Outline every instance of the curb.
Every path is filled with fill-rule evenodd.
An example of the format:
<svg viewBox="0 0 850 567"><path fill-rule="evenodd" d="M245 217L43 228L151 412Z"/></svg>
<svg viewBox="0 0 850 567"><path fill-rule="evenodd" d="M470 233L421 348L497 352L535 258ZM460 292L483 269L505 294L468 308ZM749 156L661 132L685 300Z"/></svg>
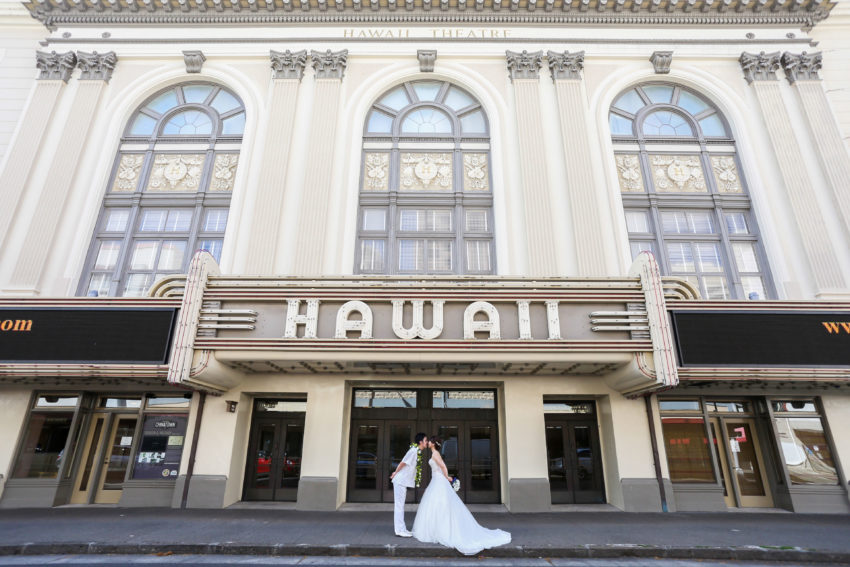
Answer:
<svg viewBox="0 0 850 567"><path fill-rule="evenodd" d="M393 545L315 545L311 544L281 545L219 543L201 544L171 544L159 543L141 544L80 542L76 543L27 543L15 545L0 545L0 556L117 554L140 555L170 553L177 555L209 555L306 556L424 558L456 558L464 556L452 549L443 547L413 547ZM643 558L821 563L850 564L850 552L810 550L796 547L787 549L757 546L711 547L688 547L620 544L559 547L509 546L486 550L474 557L499 558Z"/></svg>

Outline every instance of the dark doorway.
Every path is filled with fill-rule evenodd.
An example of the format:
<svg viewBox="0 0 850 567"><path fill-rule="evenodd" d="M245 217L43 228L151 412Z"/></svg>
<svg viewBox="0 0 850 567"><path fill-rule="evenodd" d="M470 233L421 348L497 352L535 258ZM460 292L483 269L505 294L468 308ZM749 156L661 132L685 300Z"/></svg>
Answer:
<svg viewBox="0 0 850 567"><path fill-rule="evenodd" d="M306 402L295 400L256 400L252 420L251 432L248 447L248 454L244 496L244 500L277 501L295 501L300 477L304 430Z"/></svg>
<svg viewBox="0 0 850 567"><path fill-rule="evenodd" d="M557 411L545 414L545 423L548 469L552 504L587 503L604 503L605 499L598 431L594 401L569 402L546 402L544 405L548 411Z"/></svg>

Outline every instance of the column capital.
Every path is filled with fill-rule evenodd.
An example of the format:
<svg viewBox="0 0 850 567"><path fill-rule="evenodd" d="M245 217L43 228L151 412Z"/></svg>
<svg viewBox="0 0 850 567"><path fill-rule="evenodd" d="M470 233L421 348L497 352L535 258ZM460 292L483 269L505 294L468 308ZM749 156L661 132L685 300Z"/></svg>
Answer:
<svg viewBox="0 0 850 567"><path fill-rule="evenodd" d="M562 80L581 80L581 72L583 68L585 52L583 51L572 53L565 51L562 53L551 51L547 51L547 58L548 64L553 81Z"/></svg>
<svg viewBox="0 0 850 567"><path fill-rule="evenodd" d="M64 53L36 51L36 65L40 72L38 80L61 80L67 83L76 65L77 61L76 55L72 50Z"/></svg>
<svg viewBox="0 0 850 567"><path fill-rule="evenodd" d="M781 64L783 68L787 79L790 84L794 84L797 80L820 80L819 72L822 67L822 53L820 52L810 54L804 51L800 54L796 55L786 51L781 58Z"/></svg>
<svg viewBox="0 0 850 567"><path fill-rule="evenodd" d="M739 58L739 62L742 68L746 81L750 84L754 81L777 80L775 72L780 66L780 52L766 53L763 51L758 54L743 52Z"/></svg>
<svg viewBox="0 0 850 567"><path fill-rule="evenodd" d="M538 79L540 69L542 65L543 51L539 51L530 53L524 49L521 53L508 50L506 51L507 67L509 75L512 81L518 79Z"/></svg>
<svg viewBox="0 0 850 567"><path fill-rule="evenodd" d="M306 66L307 56L307 51L303 50L294 52L288 50L281 52L270 50L270 56L271 66L273 73L273 79L297 79L299 82L303 77L304 70Z"/></svg>
<svg viewBox="0 0 850 567"><path fill-rule="evenodd" d="M206 57L201 50L184 50L183 53L186 70L187 73L200 73L202 69L203 64L206 60Z"/></svg>
<svg viewBox="0 0 850 567"><path fill-rule="evenodd" d="M329 49L324 52L312 50L310 55L311 59L311 63L317 79L329 78L342 80L347 64L348 49L345 49L335 52Z"/></svg>
<svg viewBox="0 0 850 567"><path fill-rule="evenodd" d="M80 80L102 80L106 82L110 80L117 61L117 55L112 51L105 53L98 53L96 50L90 53L79 51L77 53L77 65L81 70Z"/></svg>

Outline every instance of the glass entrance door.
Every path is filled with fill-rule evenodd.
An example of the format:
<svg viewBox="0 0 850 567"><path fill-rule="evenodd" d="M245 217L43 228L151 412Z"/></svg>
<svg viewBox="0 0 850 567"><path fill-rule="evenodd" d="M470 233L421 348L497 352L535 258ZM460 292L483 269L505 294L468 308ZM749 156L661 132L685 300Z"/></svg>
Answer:
<svg viewBox="0 0 850 567"><path fill-rule="evenodd" d="M106 444L101 453L103 457L94 500L95 503L108 503L117 504L120 500L122 494L124 481L131 462L131 452L137 424L137 415L131 415L113 414L111 426L103 440Z"/></svg>
<svg viewBox="0 0 850 567"><path fill-rule="evenodd" d="M245 500L288 501L296 501L300 477L304 430L304 413L282 413L274 416L265 415L255 416L249 446L245 493Z"/></svg>
<svg viewBox="0 0 850 567"><path fill-rule="evenodd" d="M723 479L724 498L728 507L773 507L772 495L767 488L768 484L760 446L757 436L754 420L745 418L712 418L711 423L713 436L718 446L717 454Z"/></svg>
<svg viewBox="0 0 850 567"><path fill-rule="evenodd" d="M586 419L576 419L558 415L546 415L546 442L551 499L553 504L590 503L605 503L597 423Z"/></svg>

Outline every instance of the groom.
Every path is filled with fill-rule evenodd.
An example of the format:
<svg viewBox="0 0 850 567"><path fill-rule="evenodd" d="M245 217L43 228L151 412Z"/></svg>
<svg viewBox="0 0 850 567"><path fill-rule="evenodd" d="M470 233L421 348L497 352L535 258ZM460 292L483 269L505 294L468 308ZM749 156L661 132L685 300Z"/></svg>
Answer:
<svg viewBox="0 0 850 567"><path fill-rule="evenodd" d="M423 433L417 433L414 439L415 445L409 449L391 476L391 480L394 486L394 524L396 536L405 537L412 537L412 533L406 529L404 517L404 507L408 488L415 487L417 461L418 453L427 447L427 436Z"/></svg>

